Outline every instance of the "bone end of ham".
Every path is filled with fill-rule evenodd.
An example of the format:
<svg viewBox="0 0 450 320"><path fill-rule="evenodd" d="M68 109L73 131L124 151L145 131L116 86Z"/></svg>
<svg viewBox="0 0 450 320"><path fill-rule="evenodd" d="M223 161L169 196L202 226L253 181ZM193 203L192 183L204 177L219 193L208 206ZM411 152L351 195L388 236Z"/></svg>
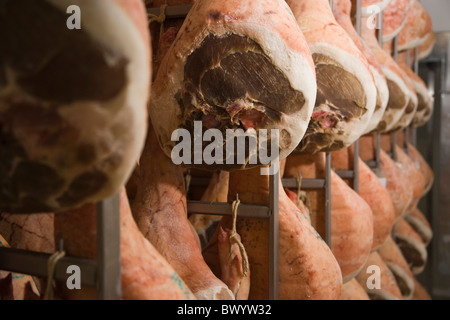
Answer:
<svg viewBox="0 0 450 320"><path fill-rule="evenodd" d="M401 219L396 223L394 235L394 239L401 251L403 255L408 263L411 270L414 275L420 274L425 268L428 257L426 247L422 239L406 221L405 219Z"/></svg>
<svg viewBox="0 0 450 320"><path fill-rule="evenodd" d="M150 114L159 142L168 157L175 145L171 138L175 129L184 128L193 135L193 121L202 121L203 129L217 129L223 132L228 129L244 129L280 129L280 159L284 158L293 151L305 133L312 112L317 90L314 66L309 48L295 20L286 4L281 1L197 0L177 35L176 40L163 59L152 88L152 98L150 104ZM243 165L218 165L212 169L233 170L255 166L247 163Z"/></svg>
<svg viewBox="0 0 450 320"><path fill-rule="evenodd" d="M147 102L149 94L151 68L150 47L145 8L141 0L81 1L77 3L83 15L83 29L74 31L65 27L68 17L66 12L71 2L54 0L37 2L28 0L19 4L15 1L3 1L0 16L1 28L5 30L15 30L15 36L2 42L6 61L11 61L0 66L0 119L2 147L2 166L10 178L0 180L0 210L13 213L57 212L107 198L118 192L131 174L144 144L147 125ZM19 189L13 194L7 190L13 183Z"/></svg>
<svg viewBox="0 0 450 320"><path fill-rule="evenodd" d="M367 60L344 30L337 23L330 8L328 1L324 0L317 1L309 0L294 1L286 1L290 6L301 28L310 47L316 69L318 91L314 110L308 129L297 150L305 155L325 151L334 151L347 147L356 140L365 132L376 106L377 91L374 80Z"/></svg>
<svg viewBox="0 0 450 320"><path fill-rule="evenodd" d="M396 244L390 236L385 244L380 248L379 253L381 257L393 274L404 299L408 300L412 297L414 290L414 277L411 271L407 262L403 256L400 249Z"/></svg>

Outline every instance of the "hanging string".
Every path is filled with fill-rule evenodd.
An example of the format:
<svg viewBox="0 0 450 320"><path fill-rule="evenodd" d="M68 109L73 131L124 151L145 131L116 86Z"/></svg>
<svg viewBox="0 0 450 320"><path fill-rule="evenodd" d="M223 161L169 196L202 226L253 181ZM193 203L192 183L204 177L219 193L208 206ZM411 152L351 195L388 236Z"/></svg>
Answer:
<svg viewBox="0 0 450 320"><path fill-rule="evenodd" d="M230 256L232 253L232 248L233 244L237 245L240 251L242 259L243 274L245 278L246 277L249 270L249 266L248 257L245 249L241 241L240 240L236 231L237 213L238 207L240 203L240 202L239 198L232 203L232 217L233 221L232 232L230 238Z"/></svg>
<svg viewBox="0 0 450 320"><path fill-rule="evenodd" d="M166 19L165 11L167 7L167 1L165 1L165 4L161 5L160 10L160 15L158 16L148 13L149 22L149 26L152 22L155 22L160 23L160 36L161 38L164 32L164 23Z"/></svg>
<svg viewBox="0 0 450 320"><path fill-rule="evenodd" d="M53 285L52 287L53 282L54 270L56 265L59 260L65 256L65 251L57 251L50 257L47 264L48 274L47 284L45 293L44 298L44 300L53 300L54 296L53 295Z"/></svg>

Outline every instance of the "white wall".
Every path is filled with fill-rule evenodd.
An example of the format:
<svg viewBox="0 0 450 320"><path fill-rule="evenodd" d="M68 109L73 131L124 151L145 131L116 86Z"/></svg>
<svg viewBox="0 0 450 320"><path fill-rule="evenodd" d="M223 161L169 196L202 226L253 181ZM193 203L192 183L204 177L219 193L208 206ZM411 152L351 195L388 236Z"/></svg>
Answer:
<svg viewBox="0 0 450 320"><path fill-rule="evenodd" d="M435 32L450 31L450 0L420 0L423 6L427 9L430 14L433 21L433 28Z"/></svg>

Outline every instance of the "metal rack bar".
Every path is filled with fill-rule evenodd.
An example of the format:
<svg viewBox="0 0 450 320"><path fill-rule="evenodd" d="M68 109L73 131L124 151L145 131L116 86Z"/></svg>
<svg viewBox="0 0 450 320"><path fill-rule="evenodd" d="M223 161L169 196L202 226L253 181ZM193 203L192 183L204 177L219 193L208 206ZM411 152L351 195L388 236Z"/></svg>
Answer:
<svg viewBox="0 0 450 320"><path fill-rule="evenodd" d="M97 260L92 260L65 256L59 260L55 267L53 279L62 282L66 282L68 277L67 268L72 265L77 265L80 269L80 281L82 285L96 287L98 291L98 299L121 299L120 237L119 235L120 229L119 196L117 195L97 203ZM0 270L20 273L44 278L48 278L48 271L47 264L51 255L49 254L18 249L1 247L0 250Z"/></svg>
<svg viewBox="0 0 450 320"><path fill-rule="evenodd" d="M393 132L392 137L392 148L391 155L393 160L396 161L398 160L396 147L397 143L397 132ZM393 54L395 62L398 63L398 36L395 36L393 42L394 40Z"/></svg>
<svg viewBox="0 0 450 320"><path fill-rule="evenodd" d="M44 253L12 248L0 247L0 270L19 273L44 278L48 278L48 269L47 264L51 254ZM54 270L54 279L61 282L66 282L68 277L67 269L71 264L80 267L80 281L82 285L95 287L97 283L96 275L97 273L97 265L96 261L70 257L63 257L57 263Z"/></svg>
<svg viewBox="0 0 450 320"><path fill-rule="evenodd" d="M279 183L280 179L279 174L279 170L274 174L269 176L270 192L270 222L269 241L270 239L269 255L270 259L269 264L269 296L271 300L278 300L279 296L279 226Z"/></svg>
<svg viewBox="0 0 450 320"><path fill-rule="evenodd" d="M331 153L326 153L325 176L325 240L329 247L331 248Z"/></svg>
<svg viewBox="0 0 450 320"><path fill-rule="evenodd" d="M121 269L120 246L120 209L119 194L104 200L97 204L97 263L98 267L97 280L98 298L104 300L117 300L121 298Z"/></svg>
<svg viewBox="0 0 450 320"><path fill-rule="evenodd" d="M228 203L213 203L207 202L193 201L189 200L187 204L187 211L191 214L203 214L223 216L232 216L232 205ZM250 205L241 203L238 208L238 213L237 211L239 217L254 218L262 218L269 219L271 215L270 209L266 206Z"/></svg>
<svg viewBox="0 0 450 320"><path fill-rule="evenodd" d="M166 19L178 19L185 18L191 9L193 5L194 4L184 4L186 5L182 5L168 6L166 7L165 12ZM160 8L149 8L151 9L147 9L148 13L158 16L160 15Z"/></svg>

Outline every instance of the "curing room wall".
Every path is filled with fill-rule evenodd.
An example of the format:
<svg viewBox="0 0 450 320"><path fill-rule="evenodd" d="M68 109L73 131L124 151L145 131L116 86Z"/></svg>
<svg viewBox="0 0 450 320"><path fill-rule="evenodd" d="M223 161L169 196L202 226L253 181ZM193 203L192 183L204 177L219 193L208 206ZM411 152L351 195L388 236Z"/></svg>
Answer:
<svg viewBox="0 0 450 320"><path fill-rule="evenodd" d="M433 23L433 28L435 32L439 32L450 31L450 0L420 0L421 4L427 9L431 16Z"/></svg>

